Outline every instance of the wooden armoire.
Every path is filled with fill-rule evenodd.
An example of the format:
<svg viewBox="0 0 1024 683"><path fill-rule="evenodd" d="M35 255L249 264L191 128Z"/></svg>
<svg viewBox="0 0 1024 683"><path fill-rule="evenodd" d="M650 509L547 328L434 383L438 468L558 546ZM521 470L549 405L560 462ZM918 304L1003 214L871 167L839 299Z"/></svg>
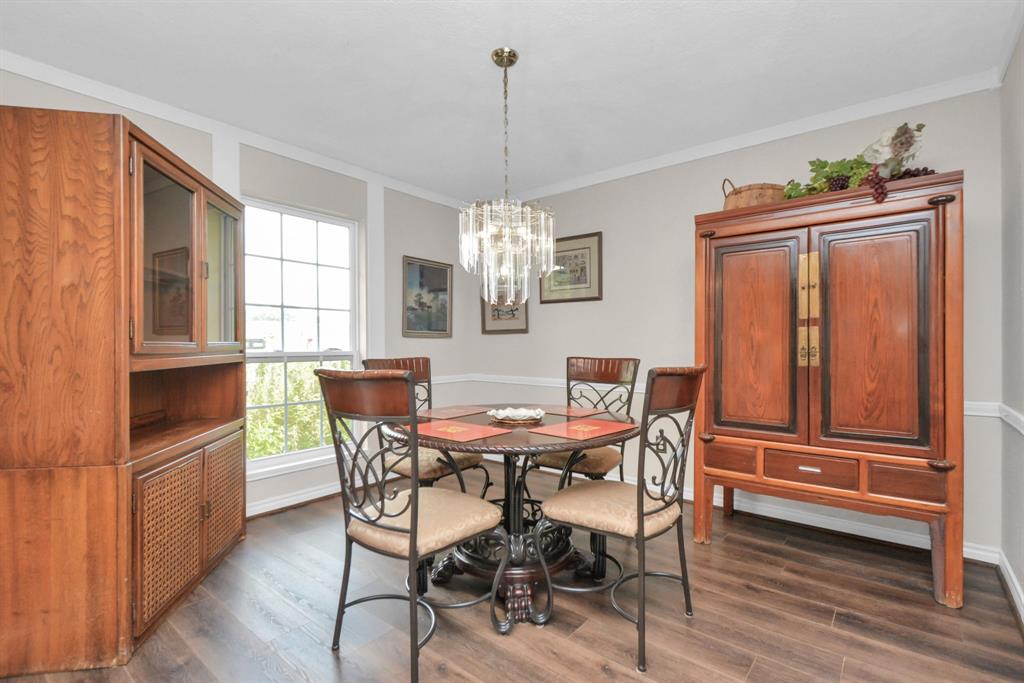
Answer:
<svg viewBox="0 0 1024 683"><path fill-rule="evenodd" d="M125 662L173 604L190 590L244 534L245 459L244 436L245 390L242 295L242 205L123 116L0 106L0 214L0 536L0 676L106 666Z"/></svg>
<svg viewBox="0 0 1024 683"><path fill-rule="evenodd" d="M714 487L723 486L725 513L732 513L733 489L926 522L930 525L935 600L954 608L963 605L963 259L962 172L951 172L889 183L887 200L876 204L869 189L855 189L696 217L696 356L708 369L704 397L696 414L694 539L711 543Z"/></svg>

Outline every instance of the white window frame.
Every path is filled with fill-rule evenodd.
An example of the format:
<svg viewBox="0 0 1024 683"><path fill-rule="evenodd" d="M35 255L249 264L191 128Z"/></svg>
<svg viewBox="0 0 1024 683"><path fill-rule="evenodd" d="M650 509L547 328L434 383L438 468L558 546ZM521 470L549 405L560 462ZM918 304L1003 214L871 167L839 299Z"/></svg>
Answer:
<svg viewBox="0 0 1024 683"><path fill-rule="evenodd" d="M316 360L321 358L349 360L353 369L361 367L359 348L363 324L359 308L359 278L358 267L360 262L358 248L359 225L357 221L342 216L299 208L285 203L269 201L243 196L243 205L316 221L342 225L349 227L350 325L351 333L350 352L325 351L305 352L255 352L245 351L246 361L278 362ZM254 481L335 463L335 453L328 435L328 443L323 446L247 460L247 481ZM287 400L287 375L285 371L284 392ZM263 406L251 405L246 398L246 409ZM285 428L285 447L287 447L287 427ZM276 257L279 261L288 262L292 260ZM243 243L243 259L247 254ZM282 327L284 305L282 295ZM287 410L285 410L285 424L287 425ZM248 305L243 296L243 307ZM282 289L284 283L282 270Z"/></svg>

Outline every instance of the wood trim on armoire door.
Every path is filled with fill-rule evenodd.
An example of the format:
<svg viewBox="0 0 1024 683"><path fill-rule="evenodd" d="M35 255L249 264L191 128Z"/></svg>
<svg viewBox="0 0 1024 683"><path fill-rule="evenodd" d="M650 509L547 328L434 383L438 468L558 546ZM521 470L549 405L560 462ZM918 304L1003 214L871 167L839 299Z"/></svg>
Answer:
<svg viewBox="0 0 1024 683"><path fill-rule="evenodd" d="M943 336L942 257L944 249L936 210L895 214L889 220L877 218L813 226L811 230L811 252L818 265L819 280L813 296L818 297L820 317L811 322L819 331L819 363L812 364L810 376L810 412L821 417L811 423L810 443L818 446L933 458L943 452ZM833 422L838 413L837 398L848 421L893 416L910 408L917 414L905 416L901 431L837 426ZM857 280L851 284L855 291L841 290L843 270L832 276L834 252L839 247L857 252L844 257L853 263L845 268ZM831 351L834 345L860 345L845 355L861 355L861 366L835 368ZM846 302L848 308L863 307L850 315L854 322L843 329L833 329L832 320L847 316L832 315L833 308ZM916 386L915 394L899 401L900 379L908 386ZM909 309L906 316L898 319L900 304ZM902 255L897 240L908 242ZM910 348L900 348L895 344L901 340ZM857 395L861 400L852 406Z"/></svg>
<svg viewBox="0 0 1024 683"><path fill-rule="evenodd" d="M711 321L707 328L708 382L715 390L705 392L706 414L715 434L752 438L768 438L782 442L805 443L807 439L807 363L801 357L807 293L802 284L801 270L806 260L808 230L795 230L709 239L709 290L706 294ZM736 315L741 316L759 315L762 325L775 325L779 329L761 334L747 326L743 330L725 329ZM730 393L721 390L727 380L744 388ZM726 367L748 361L748 365L734 371ZM758 375L770 369L781 374L777 376ZM730 406L723 403L723 392L735 403ZM740 259L733 267L726 262ZM784 276L786 281L771 281Z"/></svg>

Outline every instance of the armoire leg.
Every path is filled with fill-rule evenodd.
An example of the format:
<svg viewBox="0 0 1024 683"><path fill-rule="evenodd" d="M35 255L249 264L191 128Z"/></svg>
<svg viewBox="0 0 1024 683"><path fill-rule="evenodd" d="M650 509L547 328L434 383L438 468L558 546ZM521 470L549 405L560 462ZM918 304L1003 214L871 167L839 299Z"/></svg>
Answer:
<svg viewBox="0 0 1024 683"><path fill-rule="evenodd" d="M697 477L694 481L693 536L695 542L704 544L711 543L712 525L712 512L714 487L708 480Z"/></svg>
<svg viewBox="0 0 1024 683"><path fill-rule="evenodd" d="M949 607L960 608L963 604L963 525L962 514L952 513L938 517L929 523L931 539L931 552L933 575L933 594L936 601Z"/></svg>

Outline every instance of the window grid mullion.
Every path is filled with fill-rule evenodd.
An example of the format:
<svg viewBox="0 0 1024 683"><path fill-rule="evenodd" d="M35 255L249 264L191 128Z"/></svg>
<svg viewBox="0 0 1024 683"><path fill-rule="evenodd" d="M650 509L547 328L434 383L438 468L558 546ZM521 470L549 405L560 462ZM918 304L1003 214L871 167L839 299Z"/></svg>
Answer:
<svg viewBox="0 0 1024 683"><path fill-rule="evenodd" d="M285 332L284 293L283 252L284 237L283 230L283 213L278 212L280 248L279 269L280 275L279 282L281 307L280 305L281 345L283 351L286 347ZM289 416L289 412L287 408L288 396L288 362L286 359L283 364L284 378L283 376L284 398L285 404L283 408L283 422L284 440L282 453L289 452L288 436Z"/></svg>
<svg viewBox="0 0 1024 683"><path fill-rule="evenodd" d="M355 357L354 351L332 351L326 353L320 349L321 325L320 311L325 310L349 313L348 337L350 349L355 344L352 321L353 306L351 300L348 308L321 309L320 305L319 258L319 244L320 220L314 219L316 232L314 236L315 257L312 262L283 257L284 230L283 225L284 212L276 211L278 224L280 254L277 258L280 276L279 284L280 304L276 306L246 302L246 305L277 307L279 311L279 331L282 350L246 356L256 362L266 362L281 363L283 367L283 403L249 405L246 409L283 409L283 448L280 454L289 454L289 407L300 405L318 405L322 400L290 401L288 397L289 388L288 373L289 365L293 362L311 362L348 361L351 367ZM290 352L285 349L285 307L316 311L317 352ZM284 299L284 276L283 267L286 262L313 266L316 270L316 306L286 306ZM351 292L355 286L351 257L354 252L355 226L344 225L348 231L350 262L348 267L336 266L332 267L347 271ZM318 422L321 447L325 442L325 427L323 411L318 410ZM273 258L262 255L246 254L263 258Z"/></svg>

